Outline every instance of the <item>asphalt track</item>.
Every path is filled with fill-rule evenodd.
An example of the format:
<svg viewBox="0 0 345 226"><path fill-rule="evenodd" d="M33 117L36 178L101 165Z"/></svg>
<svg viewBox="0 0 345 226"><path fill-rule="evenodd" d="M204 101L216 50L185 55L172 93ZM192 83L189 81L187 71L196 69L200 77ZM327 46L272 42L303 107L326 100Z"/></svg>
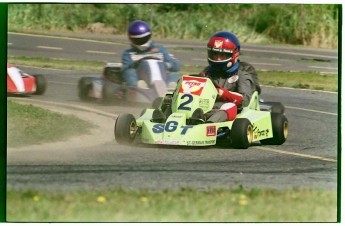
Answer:
<svg viewBox="0 0 345 226"><path fill-rule="evenodd" d="M113 128L116 116L127 111L137 116L144 107L128 103L119 103L118 105L106 106L99 103L85 103L78 100L77 93L77 81L81 77L89 73L64 70L53 70L23 67L26 72L45 74L48 80L48 89L45 95L15 98L21 102L38 105L56 111L77 115L86 120L90 120L99 127L90 135L81 135L70 140L49 144L44 144L19 148L8 148L7 171L7 188L22 190L42 190L58 192L113 189L117 188L134 189L145 188L155 190L168 189L172 190L187 187L202 189L238 187L251 188L255 187L283 189L297 187L336 190L338 178L338 93L268 87L263 87L262 98L268 101L281 101L286 107L286 115L289 121L289 131L288 140L282 146L266 146L255 144L247 150L227 149L218 147L196 148L188 147L135 145L125 146L116 144L113 135Z"/></svg>

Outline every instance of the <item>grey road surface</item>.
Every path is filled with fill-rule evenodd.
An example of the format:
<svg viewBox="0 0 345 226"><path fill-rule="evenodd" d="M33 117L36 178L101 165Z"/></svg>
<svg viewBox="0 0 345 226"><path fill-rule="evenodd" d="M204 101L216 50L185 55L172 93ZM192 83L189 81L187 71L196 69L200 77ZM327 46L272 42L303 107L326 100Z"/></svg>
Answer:
<svg viewBox="0 0 345 226"><path fill-rule="evenodd" d="M53 33L38 35L8 32L8 55L40 57L64 58L68 59L89 60L93 60L105 62L121 62L121 54L129 45L126 37L120 36L90 35L84 35L68 33L68 37L61 37L59 33L55 34ZM316 49L302 47L273 45L259 45L242 43L241 48L241 55L240 59L251 63L259 70L298 71L309 71L336 74L338 73L338 60L339 58L337 50ZM203 66L207 65L206 46L206 41L174 40L155 40L159 43L168 48L171 53L185 65L192 65Z"/></svg>
<svg viewBox="0 0 345 226"><path fill-rule="evenodd" d="M338 93L263 87L262 99L282 102L286 107L286 115L289 121L289 133L287 142L280 146L264 146L256 144L247 150L226 149L219 147L195 148L190 147L152 146L138 144L131 146L118 145L114 139L113 133L114 121L118 114L128 112L138 116L145 106L128 103L106 106L96 102L90 103L81 102L77 96L77 84L80 77L91 75L84 72L23 67L22 69L30 73L40 73L46 75L48 82L48 90L44 96L21 97L19 101L44 107L52 110L76 115L99 126L91 135L82 135L67 141L19 148L8 148L7 185L9 189L34 190L45 190L61 192L79 190L99 190L119 188L132 189L144 188L155 189L178 189L184 187L191 187L199 189L206 189L222 187L267 188L285 189L294 187L337 190L338 181ZM117 36L80 35L71 34L67 37L61 37L57 34L39 35L32 35L16 33L8 33L8 56L48 57L120 62L122 51L129 46L125 37ZM315 71L323 73L338 74L338 51L291 47L252 45L244 43L241 47L242 52L241 59L250 62L259 70L304 71ZM205 42L180 40L159 40L185 65L206 65Z"/></svg>
<svg viewBox="0 0 345 226"><path fill-rule="evenodd" d="M155 190L168 189L178 189L184 187L191 187L199 189L207 189L223 187L235 188L241 186L248 188L254 187L283 189L295 187L333 190L337 190L338 147L338 97L336 93L264 87L261 97L266 100L282 102L286 107L286 115L289 121L289 133L287 142L280 146L264 146L257 144L246 150L228 149L218 147L198 148L184 147L136 145L126 146L116 144L113 135L113 128L116 115L126 112L130 112L137 116L145 106L138 106L134 104L126 103L110 106L106 106L96 102L88 103L79 101L77 95L77 83L80 78L88 74L81 72L40 69L27 67L22 69L28 72L46 74L48 81L48 89L45 95L20 98L24 102L34 104L40 104L45 107L67 113L75 114L98 125L98 129L93 135L77 137L69 141L37 146L30 146L19 149L8 148L7 185L10 189L18 189L46 190L59 192L91 190L99 190L119 188L132 189L146 188ZM69 108L56 106L57 104L69 105ZM78 106L83 109L77 111Z"/></svg>

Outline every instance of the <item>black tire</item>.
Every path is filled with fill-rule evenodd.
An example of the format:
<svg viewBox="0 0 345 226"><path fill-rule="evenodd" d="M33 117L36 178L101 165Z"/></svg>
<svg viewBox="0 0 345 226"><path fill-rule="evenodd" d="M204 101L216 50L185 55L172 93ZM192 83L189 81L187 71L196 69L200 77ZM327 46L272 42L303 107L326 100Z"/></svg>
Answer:
<svg viewBox="0 0 345 226"><path fill-rule="evenodd" d="M47 86L47 82L45 76L38 74L36 75L32 75L35 77L36 89L35 93L33 94L38 95L43 95L45 93Z"/></svg>
<svg viewBox="0 0 345 226"><path fill-rule="evenodd" d="M275 113L271 113L272 126L273 134L273 138L265 139L266 140L261 140L260 143L266 145L280 145L284 143L286 141L288 133L288 121L285 115L283 114Z"/></svg>
<svg viewBox="0 0 345 226"><path fill-rule="evenodd" d="M163 100L163 97L157 97L152 103L151 107L154 109L156 109L160 108Z"/></svg>
<svg viewBox="0 0 345 226"><path fill-rule="evenodd" d="M283 104L279 102L265 102L263 103L271 106L271 112L274 113L284 114L285 110L285 108Z"/></svg>
<svg viewBox="0 0 345 226"><path fill-rule="evenodd" d="M118 144L131 144L134 140L136 136L137 127L136 125L136 121L133 115L131 114L124 113L119 115L116 120L114 128L114 133L115 139Z"/></svg>
<svg viewBox="0 0 345 226"><path fill-rule="evenodd" d="M114 87L112 83L105 81L103 86L102 89L102 101L104 104L108 104L115 100L114 95Z"/></svg>
<svg viewBox="0 0 345 226"><path fill-rule="evenodd" d="M89 95L90 88L91 90L92 88L92 78L90 77L83 77L79 80L78 85L78 96L80 100L85 101L90 101L92 99Z"/></svg>
<svg viewBox="0 0 345 226"><path fill-rule="evenodd" d="M142 110L140 114L140 117L143 116L147 109L146 108Z"/></svg>
<svg viewBox="0 0 345 226"><path fill-rule="evenodd" d="M239 118L234 120L234 122L231 129L230 135L232 146L235 148L243 149L247 149L251 144L253 139L253 127L249 120L245 118Z"/></svg>

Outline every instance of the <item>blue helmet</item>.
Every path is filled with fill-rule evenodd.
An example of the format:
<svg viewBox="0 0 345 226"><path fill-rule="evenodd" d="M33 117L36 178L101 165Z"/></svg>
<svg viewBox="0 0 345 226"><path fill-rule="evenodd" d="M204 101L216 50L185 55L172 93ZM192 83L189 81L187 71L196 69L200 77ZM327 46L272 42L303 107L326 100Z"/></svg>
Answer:
<svg viewBox="0 0 345 226"><path fill-rule="evenodd" d="M223 31L214 34L209 40L207 45L208 57L208 62L212 69L226 73L232 73L238 70L239 66L240 45L239 41L235 35L229 32Z"/></svg>
<svg viewBox="0 0 345 226"><path fill-rule="evenodd" d="M150 27L147 23L143 21L138 20L131 23L128 28L128 36L131 42L132 46L138 49L143 51L150 47L151 43L151 31Z"/></svg>

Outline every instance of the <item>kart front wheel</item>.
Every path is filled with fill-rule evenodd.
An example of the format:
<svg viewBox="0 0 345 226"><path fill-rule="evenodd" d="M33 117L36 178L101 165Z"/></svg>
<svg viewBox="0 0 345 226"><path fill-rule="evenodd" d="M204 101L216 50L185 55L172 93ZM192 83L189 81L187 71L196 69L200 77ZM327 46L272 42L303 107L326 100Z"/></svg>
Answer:
<svg viewBox="0 0 345 226"><path fill-rule="evenodd" d="M266 145L280 145L284 143L286 141L288 133L288 121L285 115L283 114L275 113L271 113L272 126L273 134L273 138L265 139L266 140L261 140L260 143Z"/></svg>
<svg viewBox="0 0 345 226"><path fill-rule="evenodd" d="M118 144L131 144L134 140L136 136L137 128L136 121L133 115L125 113L126 114L120 114L117 118L117 119L115 123L114 132L115 139Z"/></svg>
<svg viewBox="0 0 345 226"><path fill-rule="evenodd" d="M79 80L78 87L78 96L80 100L85 101L89 101L91 100L91 96L90 98L89 93L92 88L92 78L88 77L83 77Z"/></svg>
<svg viewBox="0 0 345 226"><path fill-rule="evenodd" d="M251 145L253 138L253 127L249 120L245 118L238 118L237 120L236 118L232 126L230 136L232 143L233 148L246 149Z"/></svg>
<svg viewBox="0 0 345 226"><path fill-rule="evenodd" d="M273 113L275 113L284 114L285 110L285 108L283 104L279 102L264 102L264 104L266 104L270 106L271 106L271 110L269 110Z"/></svg>
<svg viewBox="0 0 345 226"><path fill-rule="evenodd" d="M154 109L160 108L163 100L163 97L158 97L152 102L152 106L150 106Z"/></svg>
<svg viewBox="0 0 345 226"><path fill-rule="evenodd" d="M47 85L47 82L44 76L40 74L36 74L38 75L34 75L35 79L36 86L36 90L34 94L39 95L41 95L45 93Z"/></svg>
<svg viewBox="0 0 345 226"><path fill-rule="evenodd" d="M108 104L112 102L115 98L114 97L114 88L112 83L106 81L103 86L102 89L102 100L104 104Z"/></svg>

